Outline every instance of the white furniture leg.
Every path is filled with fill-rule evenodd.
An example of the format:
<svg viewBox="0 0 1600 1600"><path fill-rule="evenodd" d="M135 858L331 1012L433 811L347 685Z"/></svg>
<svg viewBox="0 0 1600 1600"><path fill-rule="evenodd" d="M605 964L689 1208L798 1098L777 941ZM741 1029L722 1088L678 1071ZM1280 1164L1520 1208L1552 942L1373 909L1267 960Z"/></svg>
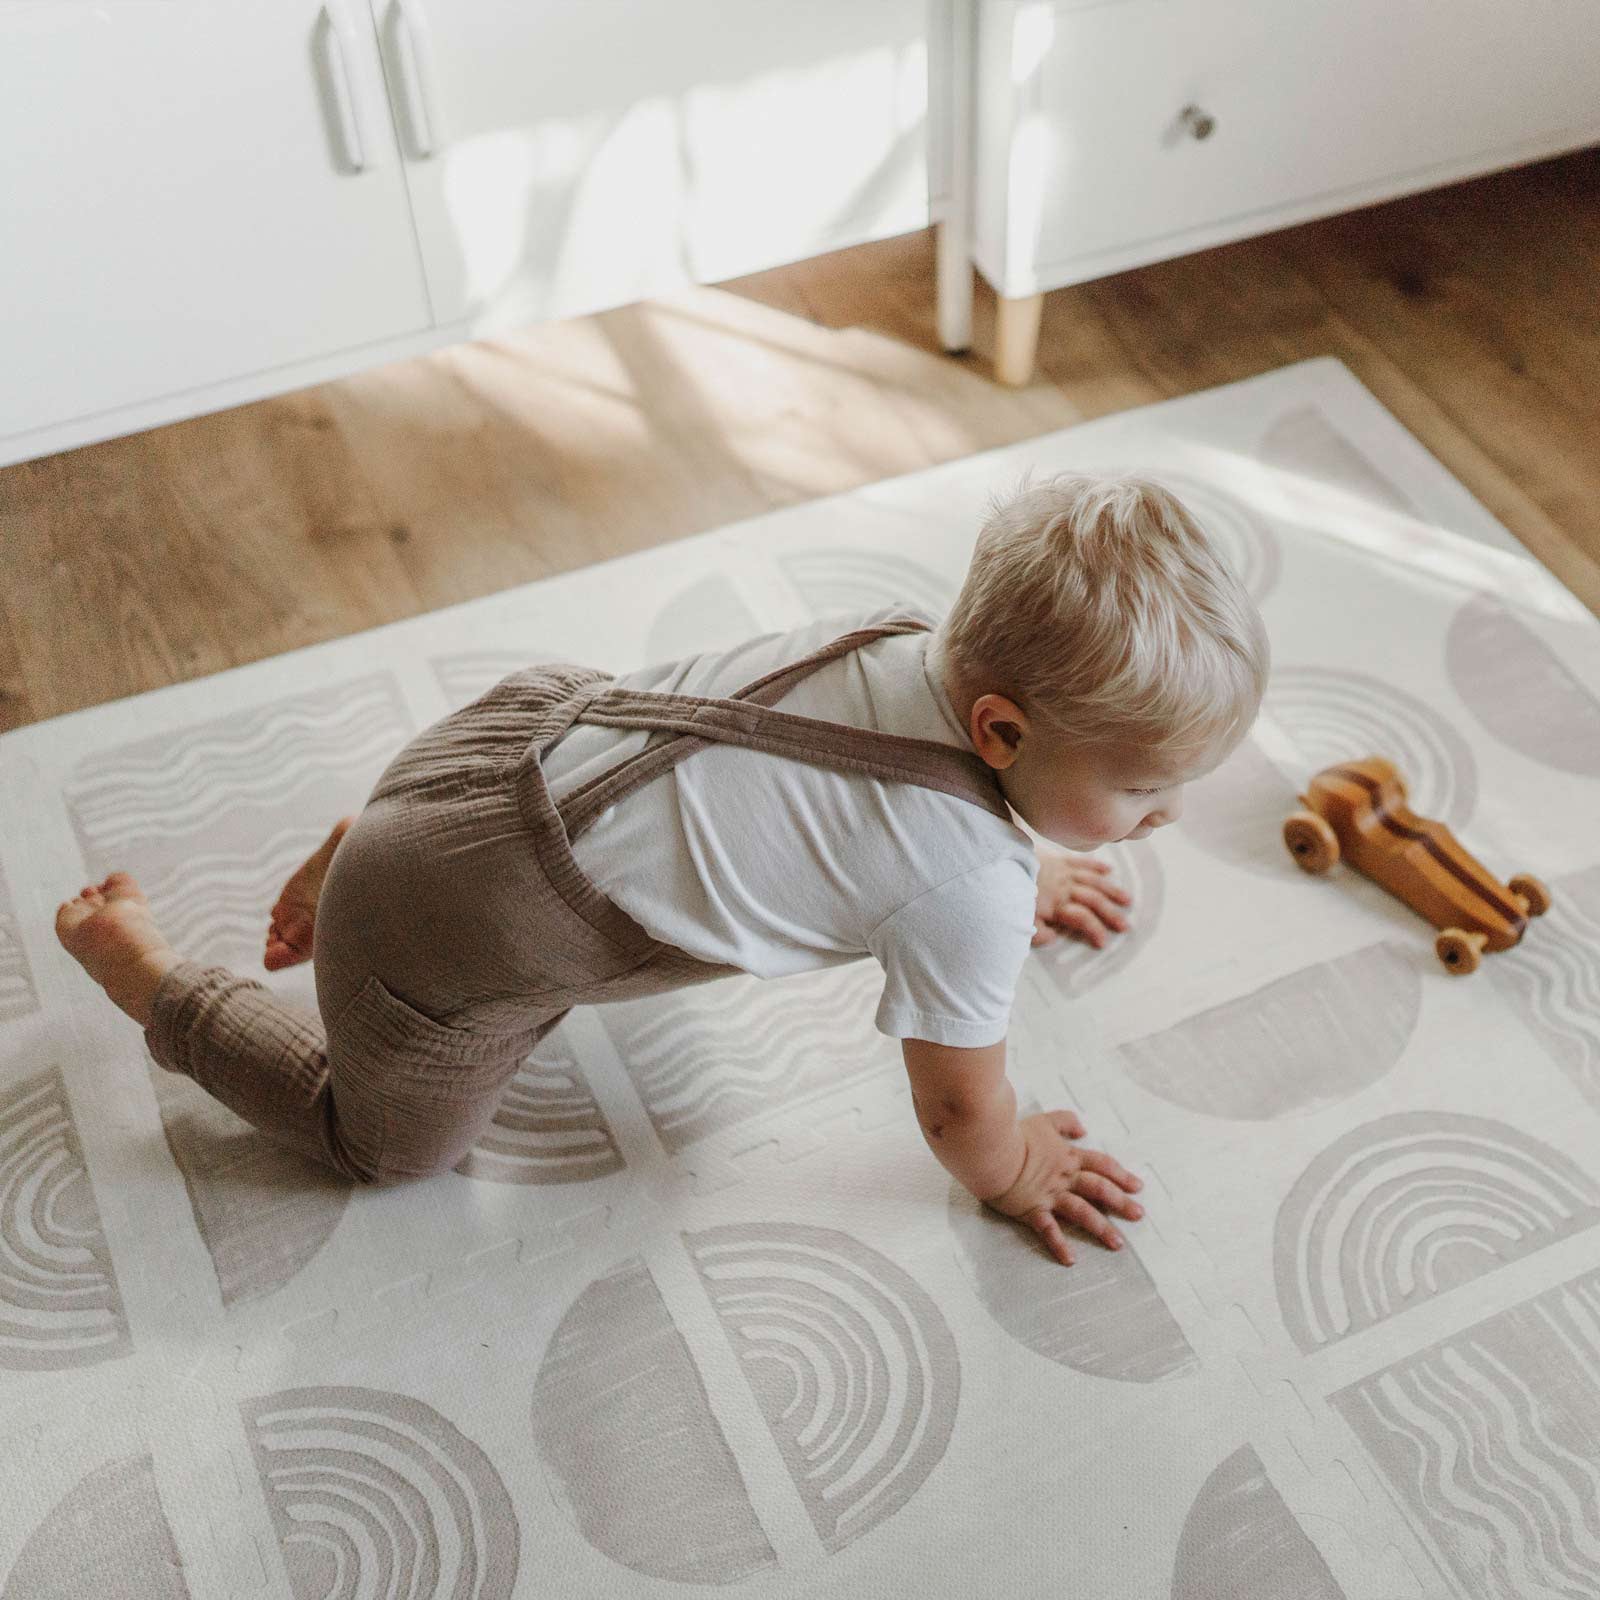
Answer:
<svg viewBox="0 0 1600 1600"><path fill-rule="evenodd" d="M998 381L1009 386L1024 386L1031 380L1035 363L1043 300L1043 293L1019 298L997 297L995 343L995 370Z"/></svg>

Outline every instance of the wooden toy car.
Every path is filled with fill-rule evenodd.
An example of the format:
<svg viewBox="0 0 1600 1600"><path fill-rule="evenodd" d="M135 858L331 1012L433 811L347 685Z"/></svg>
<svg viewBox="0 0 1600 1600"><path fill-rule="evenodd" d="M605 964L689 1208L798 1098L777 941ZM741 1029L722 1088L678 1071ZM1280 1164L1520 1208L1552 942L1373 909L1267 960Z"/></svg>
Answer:
<svg viewBox="0 0 1600 1600"><path fill-rule="evenodd" d="M1483 950L1502 951L1521 941L1529 918L1541 916L1550 909L1551 896L1542 881L1523 873L1502 884L1462 847L1445 824L1420 818L1408 809L1405 784L1390 761L1376 757L1333 765L1316 774L1301 800L1306 809L1289 816L1282 829L1285 842L1296 863L1309 874L1324 875L1342 858L1407 904L1439 930L1435 951L1448 971L1465 976L1478 968Z"/></svg>

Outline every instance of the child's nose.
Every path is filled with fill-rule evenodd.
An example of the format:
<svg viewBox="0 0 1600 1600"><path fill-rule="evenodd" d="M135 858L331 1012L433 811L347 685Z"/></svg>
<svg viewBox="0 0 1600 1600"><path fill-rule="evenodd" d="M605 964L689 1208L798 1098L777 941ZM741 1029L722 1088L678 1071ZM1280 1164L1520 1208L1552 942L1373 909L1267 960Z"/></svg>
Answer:
<svg viewBox="0 0 1600 1600"><path fill-rule="evenodd" d="M1145 820L1145 825L1155 829L1179 821L1183 812L1183 797L1180 790L1163 800L1161 805L1150 813Z"/></svg>

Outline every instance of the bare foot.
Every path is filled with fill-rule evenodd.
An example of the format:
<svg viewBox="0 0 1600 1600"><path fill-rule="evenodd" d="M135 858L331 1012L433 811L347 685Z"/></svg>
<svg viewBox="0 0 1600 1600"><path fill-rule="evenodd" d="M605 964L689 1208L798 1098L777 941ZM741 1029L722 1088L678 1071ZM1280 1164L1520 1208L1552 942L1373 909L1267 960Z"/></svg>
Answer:
<svg viewBox="0 0 1600 1600"><path fill-rule="evenodd" d="M86 886L75 899L61 903L56 916L56 931L61 944L119 1007L143 1027L149 1024L153 997L163 975L181 959L158 931L144 893L128 873L114 872L98 886Z"/></svg>
<svg viewBox="0 0 1600 1600"><path fill-rule="evenodd" d="M263 963L268 971L276 971L305 962L312 957L315 919L323 882L337 846L355 818L345 817L335 824L327 839L289 878L272 910Z"/></svg>

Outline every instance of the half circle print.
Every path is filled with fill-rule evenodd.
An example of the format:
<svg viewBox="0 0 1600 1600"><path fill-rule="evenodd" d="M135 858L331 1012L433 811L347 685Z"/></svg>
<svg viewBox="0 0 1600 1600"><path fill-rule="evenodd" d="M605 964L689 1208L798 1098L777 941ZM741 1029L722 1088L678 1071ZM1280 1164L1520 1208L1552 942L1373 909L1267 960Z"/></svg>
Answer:
<svg viewBox="0 0 1600 1600"><path fill-rule="evenodd" d="M988 1314L1013 1338L1045 1359L1094 1377L1145 1384L1188 1372L1196 1367L1196 1355L1132 1245L1114 1253L1095 1244L1077 1250L1073 1269L1065 1272L1028 1232L973 1199L959 1184L951 1183L948 1216L960 1261Z"/></svg>
<svg viewBox="0 0 1600 1600"><path fill-rule="evenodd" d="M1285 1324L1298 1346L1308 1352L1356 1333L1447 1289L1467 1282L1600 1222L1600 1187L1562 1153L1498 1121L1437 1111L1397 1114L1353 1129L1312 1161L1279 1210L1275 1244L1277 1294Z"/></svg>
<svg viewBox="0 0 1600 1600"><path fill-rule="evenodd" d="M1266 698L1266 710L1294 742L1304 758L1306 775L1339 761L1380 753L1393 761L1406 782L1413 810L1458 829L1470 819L1478 798L1476 764L1470 748L1453 726L1434 708L1386 679L1355 672L1325 668L1275 667Z"/></svg>
<svg viewBox="0 0 1600 1600"><path fill-rule="evenodd" d="M0 1093L0 1370L61 1370L116 1359L132 1352L128 1323L78 1133L59 1069L51 1069Z"/></svg>
<svg viewBox="0 0 1600 1600"><path fill-rule="evenodd" d="M432 1408L406 1395L359 1387L298 1388L243 1402L241 1411L296 1600L325 1600L329 1595L370 1595L394 1600L415 1595L450 1595L455 1600L511 1600L521 1551L518 1522L507 1491L483 1451Z"/></svg>
<svg viewBox="0 0 1600 1600"><path fill-rule="evenodd" d="M1486 729L1510 747L1545 766L1586 777L1600 777L1600 699L1580 682L1547 644L1496 598L1481 594L1461 607L1451 624L1446 643L1446 665L1454 688Z"/></svg>
<svg viewBox="0 0 1600 1600"><path fill-rule="evenodd" d="M1298 1113L1343 1100L1388 1074L1405 1050L1418 1020L1421 990L1418 958L1388 943L1380 944L1305 968L1120 1048L1124 1070L1142 1089L1198 1113L1244 1120L1261 1120Z"/></svg>
<svg viewBox="0 0 1600 1600"><path fill-rule="evenodd" d="M0 1592L0 1600L171 1600L189 1600L191 1592L184 1578L184 1564L158 1495L152 1456L145 1454L112 1461L86 1475L29 1536Z"/></svg>
<svg viewBox="0 0 1600 1600"><path fill-rule="evenodd" d="M960 1389L959 1361L953 1338L931 1297L898 1266L843 1232L791 1223L724 1226L685 1236L685 1242L818 1535L834 1553L894 1514L913 1496L942 1457L952 1431Z"/></svg>
<svg viewBox="0 0 1600 1600"><path fill-rule="evenodd" d="M569 1308L552 1336L536 1381L532 1404L533 1435L558 1500L593 1549L633 1571L682 1583L728 1584L775 1565L776 1556L755 1514L729 1442L717 1422L692 1355L644 1261L635 1255L585 1288Z"/></svg>
<svg viewBox="0 0 1600 1600"><path fill-rule="evenodd" d="M1179 1540L1171 1592L1172 1600L1334 1600L1345 1600L1342 1589L1269 1478L1255 1448L1245 1444L1226 1459L1209 1475L1190 1509Z"/></svg>

